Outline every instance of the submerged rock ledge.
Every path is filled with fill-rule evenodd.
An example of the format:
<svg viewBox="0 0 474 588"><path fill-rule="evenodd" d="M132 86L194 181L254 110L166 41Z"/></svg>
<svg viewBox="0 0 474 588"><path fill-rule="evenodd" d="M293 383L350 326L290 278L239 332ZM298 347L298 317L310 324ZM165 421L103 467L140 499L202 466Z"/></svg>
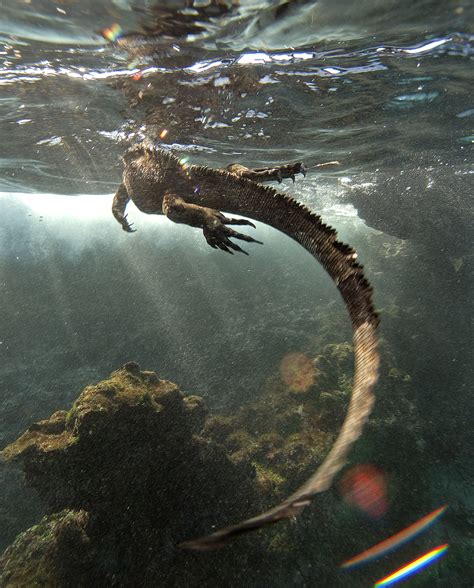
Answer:
<svg viewBox="0 0 474 588"><path fill-rule="evenodd" d="M209 579L216 576L218 562L224 558L226 565L220 568L218 577L224 582L227 572L234 582L255 556L245 539L242 546L203 557L179 550L176 546L179 541L199 535L225 520L235 520L258 511L261 507L254 469L247 464L230 462L222 446L198 436L206 421L207 409L201 397L183 395L174 383L161 379L153 372L140 371L138 364L130 362L96 385L86 387L69 411L57 411L48 419L34 424L16 441L5 448L0 454L3 461L19 463L24 471L26 483L38 492L49 514L37 525L19 535L0 560L0 584L6 587L40 585L54 586L127 585L152 585L166 581L167 585L206 585ZM265 551L260 549L258 555L260 564Z"/></svg>

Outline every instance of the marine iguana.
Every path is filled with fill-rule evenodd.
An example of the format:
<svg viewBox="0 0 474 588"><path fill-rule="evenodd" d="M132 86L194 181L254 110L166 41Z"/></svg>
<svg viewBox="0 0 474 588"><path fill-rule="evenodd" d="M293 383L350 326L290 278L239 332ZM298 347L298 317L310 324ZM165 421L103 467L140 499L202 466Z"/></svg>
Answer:
<svg viewBox="0 0 474 588"><path fill-rule="evenodd" d="M296 515L311 502L314 495L329 488L334 477L344 465L350 448L360 435L373 406L374 398L372 391L377 379L379 360L376 331L378 318L371 301L371 288L364 276L362 266L357 263L357 255L352 248L337 240L336 231L323 223L320 217L289 196L261 184L262 181L292 179L299 173L305 174L305 166L300 163L277 166L273 168L250 169L238 164L232 164L224 170L185 164L169 151L142 143L134 146L123 157L125 166L122 182L113 200L113 215L125 231L134 232L125 212L130 198L141 211L150 214L165 214L171 221L201 228L209 246L228 252L244 252L232 239L260 243L256 239L233 230L229 225L253 225L249 220L226 217L222 212L241 215L274 227L297 241L322 264L335 282L344 300L352 321L355 369L351 399L342 428L326 459L312 476L285 501L264 513L214 532L208 536L182 542L180 546L195 549L210 549L219 547L232 537Z"/></svg>

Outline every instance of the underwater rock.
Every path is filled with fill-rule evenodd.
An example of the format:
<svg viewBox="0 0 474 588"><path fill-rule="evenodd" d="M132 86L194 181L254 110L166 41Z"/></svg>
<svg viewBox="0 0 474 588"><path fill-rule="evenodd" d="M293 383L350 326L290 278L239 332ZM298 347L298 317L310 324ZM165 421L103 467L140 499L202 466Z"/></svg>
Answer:
<svg viewBox="0 0 474 588"><path fill-rule="evenodd" d="M211 416L207 421L204 430L204 435L217 443L223 443L226 439L235 429L234 420L232 417L222 416Z"/></svg>
<svg viewBox="0 0 474 588"><path fill-rule="evenodd" d="M231 416L215 416L207 421L203 435L222 445L236 464L251 464L262 498L269 505L293 491L297 483L301 483L321 463L327 454L342 423L347 406L348 396L334 387L341 381L347 381L350 391L352 364L350 360L351 348L346 342L338 345L327 345L323 347L324 356L318 356L319 360L331 374L331 379L318 368L310 355L304 352L287 354L279 367L279 372L268 379L262 394L254 401L243 406ZM303 380L310 382L309 388L301 387L297 392L288 385L298 380L300 367L303 371Z"/></svg>
<svg viewBox="0 0 474 588"><path fill-rule="evenodd" d="M319 414L318 415L318 422L321 429L325 431L333 431L339 424L343 422L345 411L347 407L347 397L342 391L335 391L331 394L324 392L321 393L318 399Z"/></svg>
<svg viewBox="0 0 474 588"><path fill-rule="evenodd" d="M469 175L442 166L434 167L430 163L425 167L421 165L395 174L390 170L385 173L372 174L369 182L364 182L348 191L347 198L357 209L360 217L369 225L387 234L403 239L426 244L436 255L438 266L443 258L457 258L469 253L469 245L465 237L472 225L473 215L469 196L472 192ZM429 200L429 208L425 205ZM382 192L384 197L379 197ZM392 213L397 209L397 214Z"/></svg>
<svg viewBox="0 0 474 588"><path fill-rule="evenodd" d="M329 344L324 347L322 354L316 356L314 363L318 370L319 378L319 386L321 390L330 391L343 387L344 388L348 387L350 392L350 378L353 371L353 349L350 343L344 342L334 344Z"/></svg>
<svg viewBox="0 0 474 588"><path fill-rule="evenodd" d="M317 509L308 509L305 526L283 525L268 529L266 533L245 537L220 552L196 553L176 549L177 542L198 535L225 520L231 522L270 506L290 493L327 455L346 410L352 370L351 348L347 343L324 345L316 360L319 378L306 394L294 396L277 373L268 380L262 395L232 414L207 417L207 408L199 396L184 396L175 384L159 379L155 372L142 372L136 363L129 363L95 386L87 386L69 411L57 411L48 419L32 425L25 434L0 453L5 460L22 464L28 484L38 491L50 514L37 525L19 536L0 561L0 586L32 586L39 576L47 586L118 586L131 585L204 586L274 586L273 570L278 569L281 585L292 585L293 577L283 578L283 570L293 571L302 536L309 545L319 545L318 573L331 574L332 554L341 543L340 525L344 525L344 554L358 550L357 529L366 523L333 492L320 496ZM419 419L412 401L412 383L386 350L378 403L365 435L351 455L351 463L374 463L389 473L391 508L399 517L406 512L407 524L421 506L423 489L418 483L415 498L408 488L423 465ZM339 585L332 574L325 585ZM72 549L63 529L75 540ZM249 580L248 569L254 570Z"/></svg>
<svg viewBox="0 0 474 588"><path fill-rule="evenodd" d="M217 573L220 554L209 554L204 560L176 547L181 540L196 536L223 520L235 520L258 511L261 506L254 471L246 464L233 463L227 456L223 447L195 435L204 427L207 410L201 398L194 396L185 397L174 383L159 379L154 372L142 372L137 364L131 362L114 372L109 379L85 388L69 411L57 411L48 419L32 425L19 439L0 452L3 461L21 464L27 484L38 492L50 515L21 535L4 553L0 581L1 586L33 586L38 573L46 586L135 585L155 585L166 580L168 585L195 585ZM252 552L248 547L248 539L225 555L226 569L236 578L242 557L251 566ZM80 560L88 564L82 567L76 561L80 552ZM225 578L227 572L221 570L219 577Z"/></svg>
<svg viewBox="0 0 474 588"><path fill-rule="evenodd" d="M63 585L64 571L64 565L68 566L67 576L79 578L84 575L91 562L89 550L89 539L85 531L88 521L88 514L84 511L72 511L66 510L59 513L44 517L39 523L19 535L11 546L7 548L0 560L1 578L2 586L20 587L33 586L46 586L50 588L55 588Z"/></svg>

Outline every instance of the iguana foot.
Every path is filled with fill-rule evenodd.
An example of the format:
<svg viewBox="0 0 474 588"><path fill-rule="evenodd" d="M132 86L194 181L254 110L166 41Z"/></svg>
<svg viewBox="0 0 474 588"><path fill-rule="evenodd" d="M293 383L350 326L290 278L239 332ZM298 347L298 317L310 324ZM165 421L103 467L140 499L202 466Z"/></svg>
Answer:
<svg viewBox="0 0 474 588"><path fill-rule="evenodd" d="M133 228L133 223L129 223L127 219L127 215L124 215L121 221L122 229L126 232L131 233L136 232L136 229Z"/></svg>
<svg viewBox="0 0 474 588"><path fill-rule="evenodd" d="M226 171L239 177L243 177L257 182L274 181L281 183L283 179L290 178L295 182L295 176L300 173L304 176L306 176L306 166L301 162L265 168L248 168L239 164L231 164L226 167Z"/></svg>
<svg viewBox="0 0 474 588"><path fill-rule="evenodd" d="M208 244L212 247L220 249L231 254L235 251L249 255L237 245L230 240L230 238L238 239L249 242L262 243L247 235L239 233L225 225L247 225L256 228L253 223L245 219L241 219L229 218L217 210L207 207L185 202L181 197L171 192L167 192L163 198L162 211L173 222L186 224L190 226L201 228Z"/></svg>
<svg viewBox="0 0 474 588"><path fill-rule="evenodd" d="M240 219L228 218L218 211L207 209L208 213L208 217L203 227L203 233L206 240L211 247L220 249L231 254L235 251L248 255L240 246L232 242L229 238L239 239L248 242L263 244L261 242L245 234L236 231L225 225L247 225L256 228L253 223L245 219Z"/></svg>
<svg viewBox="0 0 474 588"><path fill-rule="evenodd" d="M127 219L127 214L125 214L125 210L130 197L123 183L119 187L114 197L112 207L112 211L115 218L120 224L125 232L132 233L137 231L132 228L134 224L129 223Z"/></svg>

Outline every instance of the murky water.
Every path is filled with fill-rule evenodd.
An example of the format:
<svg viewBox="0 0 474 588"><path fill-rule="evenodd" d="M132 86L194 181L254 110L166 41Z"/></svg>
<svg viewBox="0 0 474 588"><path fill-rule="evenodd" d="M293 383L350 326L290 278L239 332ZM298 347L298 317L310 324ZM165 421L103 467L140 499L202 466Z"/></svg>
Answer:
<svg viewBox="0 0 474 588"><path fill-rule="evenodd" d="M247 410L237 425L261 447L262 435L279 434L286 452L291 434L324 429L329 436L340 420L312 415L331 413L321 398L343 396L352 367L342 362L351 329L337 290L321 268L293 242L260 223L252 232L264 245L248 245L249 257L233 256L208 248L200 231L130 209L137 234L124 234L109 212L127 147L144 139L171 148L191 162L221 167L236 161L254 167L304 160L309 174L278 186L317 212L356 248L375 292L376 308L381 312L382 368L376 392L378 404L348 468L361 464L376 466L386 483L386 512L372 518L336 488L318 498L295 524L280 523L286 532L264 531L237 549L261 553L263 563L244 574L230 554L218 561L200 586L368 586L439 545L450 544L444 559L410 580L413 586L471 586L474 508L472 487L472 58L474 53L471 2L324 0L320 2L243 0L238 6L219 2L3 2L0 16L0 320L1 448L12 442L32 423L69 407L83 387L105 378L126 360L176 382L185 393L203 396L212 414L231 415ZM4 548L20 533L38 521L46 508L32 492L25 490L17 471L2 472L0 539ZM258 476L274 486L265 495L274 502L303 479L306 473L288 470L288 463L301 461L310 469L323 456L327 442L309 466L296 451L273 463L275 448L264 459L248 450L246 458L239 441L220 440L233 462L253 464ZM342 574L338 565L446 503L448 511L432 530L375 563ZM310 383L317 402L282 388L281 365L290 354L312 359L322 383ZM183 566L198 565L167 550L156 555L169 574L139 580L139 585L184 585ZM111 562L121 558L110 551L103 585L128 585ZM293 413L292 420L273 421L283 411ZM259 429L258 415L265 415L270 428Z"/></svg>

